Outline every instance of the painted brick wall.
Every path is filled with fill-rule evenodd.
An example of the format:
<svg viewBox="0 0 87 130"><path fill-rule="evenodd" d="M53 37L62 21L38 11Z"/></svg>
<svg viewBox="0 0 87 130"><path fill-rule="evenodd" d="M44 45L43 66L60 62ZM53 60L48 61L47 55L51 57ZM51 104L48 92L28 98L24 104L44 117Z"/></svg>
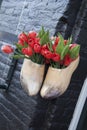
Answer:
<svg viewBox="0 0 87 130"><path fill-rule="evenodd" d="M0 90L0 129L3 130L11 130L9 129L16 130L51 130L68 130L68 127L72 118L73 112L80 92L82 85L87 73L86 69L87 63L87 46L86 41L87 37L87 1L85 0L78 0L72 1L74 0L65 1L57 0L53 1L49 0L38 0L34 1L28 0L19 2L19 0L13 0L15 1L7 0L3 0L3 1L0 12L0 26L1 26L0 30L8 31L9 32L14 34L18 34L20 31L24 30L26 31L34 29L38 31L41 25L42 25L43 23L46 28L51 30L52 34L56 35L58 33L56 32L61 32L65 37L66 38L72 34L73 36L74 41L80 44L81 44L81 60L78 68L74 74L70 85L68 89L65 93L65 94L58 98L51 101L43 99L38 95L34 97L30 97L25 93L21 87L19 80L21 66L23 61L18 61L18 62L12 81L10 88L8 93L4 92L5 91ZM3 55L0 50L0 58L1 56L0 63L0 83L3 83L5 78L11 61L10 60L7 56ZM22 17L19 22L19 20L22 9L23 9L23 12ZM0 42L0 46L4 43ZM4 69L4 73L3 75L3 71ZM11 41L10 44L12 44ZM8 7L7 5L8 2ZM23 8L24 5L24 10ZM55 29L56 26L56 31Z"/></svg>

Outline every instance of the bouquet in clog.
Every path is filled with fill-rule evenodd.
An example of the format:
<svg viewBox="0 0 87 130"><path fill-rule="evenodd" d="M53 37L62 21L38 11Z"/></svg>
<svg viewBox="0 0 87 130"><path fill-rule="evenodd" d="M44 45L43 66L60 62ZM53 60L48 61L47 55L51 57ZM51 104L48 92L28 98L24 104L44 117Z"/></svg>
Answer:
<svg viewBox="0 0 87 130"><path fill-rule="evenodd" d="M64 40L63 36L59 33L58 36L52 37L50 39L49 32L50 31L45 31L43 27L42 27L40 31L38 33L33 31L28 33L21 33L18 37L18 42L16 45L16 49L9 45L3 45L1 49L4 52L8 54L11 53L13 53L13 57L18 59L19 58L24 58L24 61L21 69L20 78L21 84L22 86L29 95L35 95L40 91L41 96L45 98L54 98L64 93L69 85L71 77L73 73L77 67L79 62L79 57L80 45L76 44L72 44L72 37L67 40ZM49 66L46 75L44 80L45 66L47 63Z"/></svg>
<svg viewBox="0 0 87 130"><path fill-rule="evenodd" d="M56 37L51 38L51 42L49 43L48 48L49 48L47 52L48 54L48 56L45 56L45 54L43 51L43 55L47 60L49 64L49 66L44 82L40 93L42 97L47 98L53 98L57 97L61 95L65 92L69 85L71 78L71 77L73 73L77 67L79 63L79 57L80 45L74 43L73 45L72 42L72 38L71 36L68 40L64 40L64 39L61 34L57 34L59 35Z"/></svg>

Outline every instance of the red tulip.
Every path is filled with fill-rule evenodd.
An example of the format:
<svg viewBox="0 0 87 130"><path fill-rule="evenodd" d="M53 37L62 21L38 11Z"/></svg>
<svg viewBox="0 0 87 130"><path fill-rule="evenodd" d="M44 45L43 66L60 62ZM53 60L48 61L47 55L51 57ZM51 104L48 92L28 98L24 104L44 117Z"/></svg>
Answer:
<svg viewBox="0 0 87 130"><path fill-rule="evenodd" d="M66 45L68 41L69 40L64 40L64 45Z"/></svg>
<svg viewBox="0 0 87 130"><path fill-rule="evenodd" d="M70 49L72 49L78 45L75 43L70 45Z"/></svg>
<svg viewBox="0 0 87 130"><path fill-rule="evenodd" d="M42 47L42 50L48 50L48 47L45 43Z"/></svg>
<svg viewBox="0 0 87 130"><path fill-rule="evenodd" d="M41 51L41 46L39 44L35 44L34 46L34 50L36 53L40 53Z"/></svg>
<svg viewBox="0 0 87 130"><path fill-rule="evenodd" d="M56 46L57 46L59 41L59 37L56 37L54 44Z"/></svg>
<svg viewBox="0 0 87 130"><path fill-rule="evenodd" d="M26 42L27 44L28 40L28 36L24 33L21 33L18 37L18 39L22 41L22 42Z"/></svg>
<svg viewBox="0 0 87 130"><path fill-rule="evenodd" d="M72 62L72 60L69 55L66 55L64 59L64 65L67 66Z"/></svg>
<svg viewBox="0 0 87 130"><path fill-rule="evenodd" d="M45 57L46 52L49 50L47 45L45 43L41 48L41 54Z"/></svg>
<svg viewBox="0 0 87 130"><path fill-rule="evenodd" d="M19 45L24 46L24 41L20 39L19 41L18 39L18 44L21 44Z"/></svg>
<svg viewBox="0 0 87 130"><path fill-rule="evenodd" d="M56 47L57 47L59 41L59 37L56 37L56 38L52 47L54 52L56 51Z"/></svg>
<svg viewBox="0 0 87 130"><path fill-rule="evenodd" d="M28 38L32 39L36 37L37 33L33 31L32 31L28 33Z"/></svg>
<svg viewBox="0 0 87 130"><path fill-rule="evenodd" d="M33 39L29 39L28 41L28 45L32 48L34 48L34 45L35 43Z"/></svg>
<svg viewBox="0 0 87 130"><path fill-rule="evenodd" d="M40 38L35 38L34 40L35 44L40 44Z"/></svg>
<svg viewBox="0 0 87 130"><path fill-rule="evenodd" d="M56 52L56 47L54 43L52 46L54 52Z"/></svg>
<svg viewBox="0 0 87 130"><path fill-rule="evenodd" d="M52 58L52 53L48 50L44 50L43 54L44 52L43 56L44 55L45 58L50 59Z"/></svg>
<svg viewBox="0 0 87 130"><path fill-rule="evenodd" d="M7 53L5 54L9 54L13 52L15 50L9 45L3 45L1 48L2 52Z"/></svg>
<svg viewBox="0 0 87 130"><path fill-rule="evenodd" d="M52 60L56 62L60 61L60 55L56 53L53 53Z"/></svg>
<svg viewBox="0 0 87 130"><path fill-rule="evenodd" d="M22 53L25 55L32 56L33 52L32 48L30 47L26 48L24 48L22 49Z"/></svg>

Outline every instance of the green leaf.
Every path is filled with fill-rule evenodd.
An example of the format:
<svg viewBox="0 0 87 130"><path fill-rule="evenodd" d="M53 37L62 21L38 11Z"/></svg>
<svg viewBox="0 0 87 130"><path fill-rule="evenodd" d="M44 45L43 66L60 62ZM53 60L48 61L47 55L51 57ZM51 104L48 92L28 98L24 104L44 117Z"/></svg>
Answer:
<svg viewBox="0 0 87 130"><path fill-rule="evenodd" d="M16 49L14 53L14 55L17 54L17 55L21 55L22 53L20 50Z"/></svg>
<svg viewBox="0 0 87 130"><path fill-rule="evenodd" d="M59 39L60 38L62 43L64 44L64 40L63 36L59 33L58 34Z"/></svg>
<svg viewBox="0 0 87 130"><path fill-rule="evenodd" d="M20 50L24 47L23 46L17 43L16 46L18 50Z"/></svg>
<svg viewBox="0 0 87 130"><path fill-rule="evenodd" d="M46 32L45 32L43 36L42 36L40 40L40 44L43 45L49 42L50 41L49 38L49 31L48 31Z"/></svg>
<svg viewBox="0 0 87 130"><path fill-rule="evenodd" d="M56 48L56 52L60 54L61 54L63 49L64 49L64 40L63 36L59 33L59 37L60 39L58 44Z"/></svg>
<svg viewBox="0 0 87 130"><path fill-rule="evenodd" d="M25 42L24 41L24 46L21 47L23 48L27 48L28 46L29 45Z"/></svg>
<svg viewBox="0 0 87 130"><path fill-rule="evenodd" d="M53 45L51 40L50 39L48 46L49 49L52 53L53 49L52 47Z"/></svg>
<svg viewBox="0 0 87 130"><path fill-rule="evenodd" d="M44 36L40 39L40 44L43 45L45 44L46 39L46 35L42 35Z"/></svg>
<svg viewBox="0 0 87 130"><path fill-rule="evenodd" d="M67 45L70 45L72 42L72 36L69 38L68 39Z"/></svg>
<svg viewBox="0 0 87 130"><path fill-rule="evenodd" d="M41 38L45 33L44 27L42 25L42 27L38 34L38 37Z"/></svg>
<svg viewBox="0 0 87 130"><path fill-rule="evenodd" d="M76 58L79 54L80 49L80 45L77 45L77 46L71 49L70 52L70 56L72 59Z"/></svg>
<svg viewBox="0 0 87 130"><path fill-rule="evenodd" d="M40 39L40 44L43 45L47 43L48 41L49 43L49 31L45 31L43 25L40 31L39 30L38 36Z"/></svg>
<svg viewBox="0 0 87 130"><path fill-rule="evenodd" d="M46 35L45 39L46 37L46 43L50 41L49 38L49 31L48 31L45 33Z"/></svg>
<svg viewBox="0 0 87 130"><path fill-rule="evenodd" d="M63 47L61 43L59 43L56 48L56 52L60 54L62 53Z"/></svg>
<svg viewBox="0 0 87 130"><path fill-rule="evenodd" d="M61 54L61 60L63 60L63 59L68 52L69 50L69 45L66 45L63 50Z"/></svg>
<svg viewBox="0 0 87 130"><path fill-rule="evenodd" d="M16 46L19 51L20 51L24 48L27 48L28 46L29 45L25 42L24 41L24 46L21 45L17 43Z"/></svg>
<svg viewBox="0 0 87 130"><path fill-rule="evenodd" d="M24 58L26 56L22 55L14 55L12 56L15 60L16 59Z"/></svg>

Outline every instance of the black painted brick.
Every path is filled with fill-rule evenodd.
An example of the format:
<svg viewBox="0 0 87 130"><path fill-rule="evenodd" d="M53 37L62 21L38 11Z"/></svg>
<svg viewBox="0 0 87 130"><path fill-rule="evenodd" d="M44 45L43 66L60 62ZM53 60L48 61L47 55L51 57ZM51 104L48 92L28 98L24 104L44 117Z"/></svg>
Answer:
<svg viewBox="0 0 87 130"><path fill-rule="evenodd" d="M87 74L86 68L87 64L87 57L86 53L87 43L86 45L87 37L87 27L86 29L87 21L86 23L85 18L83 21L83 17L87 15L86 10L85 12L85 8L87 5L87 1L84 0L79 11L81 11L78 13L77 20L74 21L76 24L73 27L75 28L70 27L71 25L67 25L67 21L66 20L64 24L62 24L64 26L66 26L66 30L62 30L61 24L62 23L61 22L57 24L57 29L55 30L58 30L64 33L65 33L65 37L68 37L72 32L73 36L73 41L77 42L77 43L81 44L81 50L80 55L81 57L79 66L75 72L74 73L72 78L71 83L69 86L68 90L60 97L57 100L56 104L56 108L54 116L51 122L51 125L50 130L54 130L55 128L55 130L59 128L59 130L67 130L69 125L72 118L72 117L76 103L77 103L78 97L80 92L85 78L86 78ZM71 15L70 13L70 20L71 24L72 24L71 20L73 17L72 13ZM77 24L78 21L79 24ZM85 52L82 51L86 50L85 51ZM84 3L85 1L85 5ZM73 32L72 30L73 28ZM72 8L72 5L71 6ZM77 34L79 35L76 35Z"/></svg>

